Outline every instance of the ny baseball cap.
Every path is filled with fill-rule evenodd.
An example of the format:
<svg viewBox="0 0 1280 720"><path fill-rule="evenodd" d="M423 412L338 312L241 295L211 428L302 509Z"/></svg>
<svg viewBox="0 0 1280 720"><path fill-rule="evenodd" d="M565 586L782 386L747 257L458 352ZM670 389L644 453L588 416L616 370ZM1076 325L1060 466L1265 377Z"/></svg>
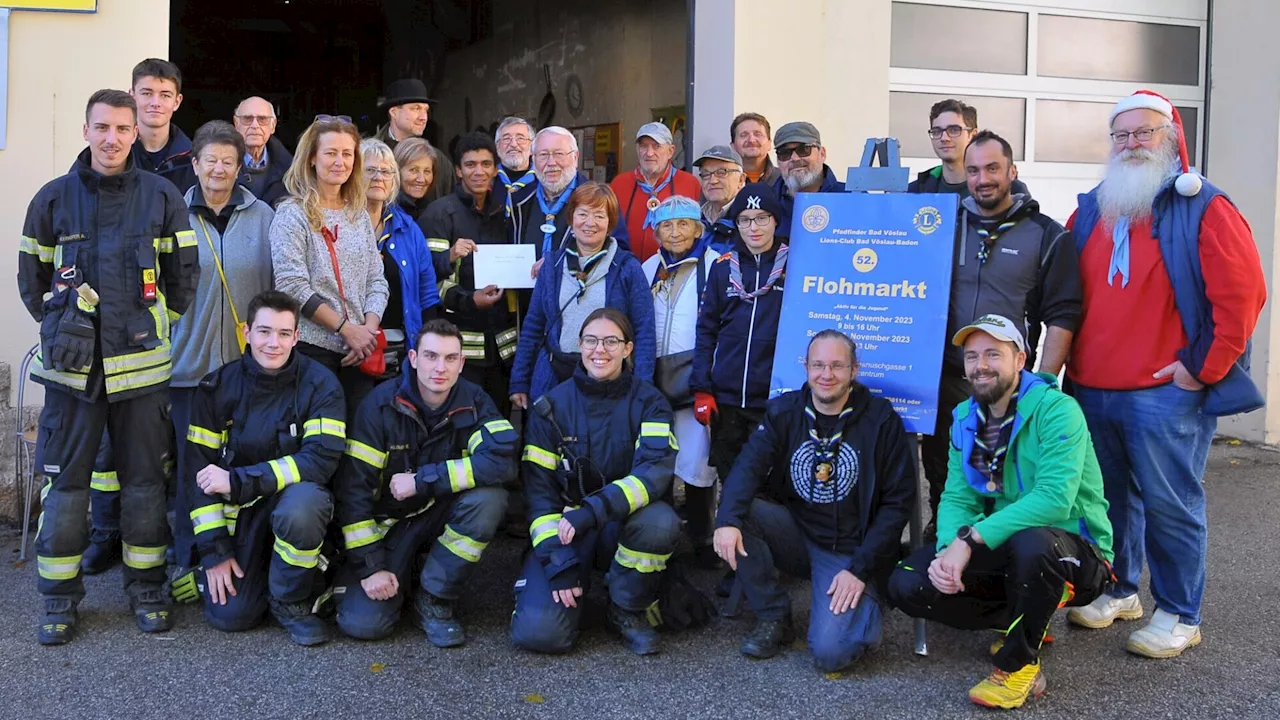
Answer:
<svg viewBox="0 0 1280 720"><path fill-rule="evenodd" d="M635 139L637 141L644 137L649 137L661 144L669 145L674 144L673 136L669 128L661 122L654 121L643 125L638 129Z"/></svg>
<svg viewBox="0 0 1280 720"><path fill-rule="evenodd" d="M791 143L797 143L817 145L821 145L820 133L812 123L800 121L788 123L779 128L775 135L774 146L779 147Z"/></svg>
<svg viewBox="0 0 1280 720"><path fill-rule="evenodd" d="M731 147L727 145L715 145L704 151L693 163L695 167L700 166L704 160L714 159L732 163L742 166L743 162L739 153Z"/></svg>
<svg viewBox="0 0 1280 720"><path fill-rule="evenodd" d="M962 328L956 332L952 339L953 346L962 346L969 335L975 332L984 332L999 340L1014 343L1020 351L1026 352L1026 344L1022 333L1013 322L1004 316L993 314L988 314L979 318L971 324Z"/></svg>

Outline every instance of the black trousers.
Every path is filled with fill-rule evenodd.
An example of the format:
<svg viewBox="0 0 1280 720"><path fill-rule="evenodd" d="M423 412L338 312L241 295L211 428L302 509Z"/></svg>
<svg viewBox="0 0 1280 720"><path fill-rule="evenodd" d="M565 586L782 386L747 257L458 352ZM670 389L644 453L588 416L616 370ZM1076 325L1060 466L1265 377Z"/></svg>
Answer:
<svg viewBox="0 0 1280 720"><path fill-rule="evenodd" d="M965 590L952 596L936 590L926 573L936 554L932 546L921 547L896 567L888 582L889 601L910 616L932 620L964 630L996 629L1007 632L1005 643L993 660L996 667L1011 673L1037 661L1040 645L1054 612L1061 607L1087 605L1101 594L1111 578L1111 570L1095 546L1080 536L1057 528L1044 527L1021 530L998 548L976 548L961 578Z"/></svg>
<svg viewBox="0 0 1280 720"><path fill-rule="evenodd" d="M486 365L479 365L468 361L463 367L461 374L463 378L480 386L490 397L494 402L500 414L504 417L509 417L511 406L509 398L509 380L511 368L507 363L502 362Z"/></svg>
<svg viewBox="0 0 1280 720"><path fill-rule="evenodd" d="M358 366L345 367L340 364L345 355L301 341L296 347L296 350L323 365L336 375L339 380L345 396L346 418L347 422L352 422L360 403L378 383L379 379L362 372Z"/></svg>
<svg viewBox="0 0 1280 720"><path fill-rule="evenodd" d="M720 406L711 423L711 440L709 456L709 462L716 470L721 482L726 479L749 436L761 422L765 411L728 405Z"/></svg>
<svg viewBox="0 0 1280 720"><path fill-rule="evenodd" d="M963 375L963 371L948 367L944 364L939 390L937 422L933 434L921 436L921 460L929 488L930 509L935 520L941 495L945 485L948 469L948 458L950 446L949 438L953 411L961 403L972 395L972 387Z"/></svg>

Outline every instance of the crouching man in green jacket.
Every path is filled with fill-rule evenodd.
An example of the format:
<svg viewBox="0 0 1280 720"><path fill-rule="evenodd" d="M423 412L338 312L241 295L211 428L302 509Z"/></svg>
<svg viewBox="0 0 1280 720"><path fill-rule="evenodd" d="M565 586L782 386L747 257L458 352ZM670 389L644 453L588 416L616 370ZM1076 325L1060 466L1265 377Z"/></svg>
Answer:
<svg viewBox="0 0 1280 720"><path fill-rule="evenodd" d="M993 646L995 670L968 693L972 702L989 707L1015 708L1046 689L1038 654L1053 614L1060 607L1087 605L1111 582L1112 536L1099 466L1083 416L1075 400L1060 391L1054 377L1025 371L1026 349L1022 331L1006 317L987 314L955 334L953 344L962 347L966 374L975 395L956 408L952 425L948 474L939 509L937 548L923 547L898 565L889 580L889 600L906 613L963 629L996 629L1005 636Z"/></svg>

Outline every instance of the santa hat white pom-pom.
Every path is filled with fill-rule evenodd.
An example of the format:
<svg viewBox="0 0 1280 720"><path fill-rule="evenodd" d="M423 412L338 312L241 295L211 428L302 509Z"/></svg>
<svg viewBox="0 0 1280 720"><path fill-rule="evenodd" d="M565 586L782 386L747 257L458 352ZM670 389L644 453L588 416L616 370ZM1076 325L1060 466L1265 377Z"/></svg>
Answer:
<svg viewBox="0 0 1280 720"><path fill-rule="evenodd" d="M1198 174L1190 172L1186 172L1179 175L1175 181L1174 185L1176 190L1180 195L1188 197L1194 196L1199 193L1202 188L1202 180Z"/></svg>

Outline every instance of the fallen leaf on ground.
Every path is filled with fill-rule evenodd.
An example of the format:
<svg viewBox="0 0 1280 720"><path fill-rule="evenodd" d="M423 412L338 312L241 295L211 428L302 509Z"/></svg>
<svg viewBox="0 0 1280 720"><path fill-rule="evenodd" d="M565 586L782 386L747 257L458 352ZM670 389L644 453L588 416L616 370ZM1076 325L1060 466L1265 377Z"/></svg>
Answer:
<svg viewBox="0 0 1280 720"><path fill-rule="evenodd" d="M545 703L545 698L542 694L538 693L533 693L525 696L526 702L533 704L541 704Z"/></svg>
<svg viewBox="0 0 1280 720"><path fill-rule="evenodd" d="M831 672L825 673L824 677L829 680L838 680L842 678L842 673L837 671L838 672Z"/></svg>
<svg viewBox="0 0 1280 720"><path fill-rule="evenodd" d="M385 663L373 662L369 668L370 672L375 673L381 673L386 667Z"/></svg>
<svg viewBox="0 0 1280 720"><path fill-rule="evenodd" d="M1228 445L1235 446L1239 446L1243 443L1238 439L1229 439L1227 442Z"/></svg>

